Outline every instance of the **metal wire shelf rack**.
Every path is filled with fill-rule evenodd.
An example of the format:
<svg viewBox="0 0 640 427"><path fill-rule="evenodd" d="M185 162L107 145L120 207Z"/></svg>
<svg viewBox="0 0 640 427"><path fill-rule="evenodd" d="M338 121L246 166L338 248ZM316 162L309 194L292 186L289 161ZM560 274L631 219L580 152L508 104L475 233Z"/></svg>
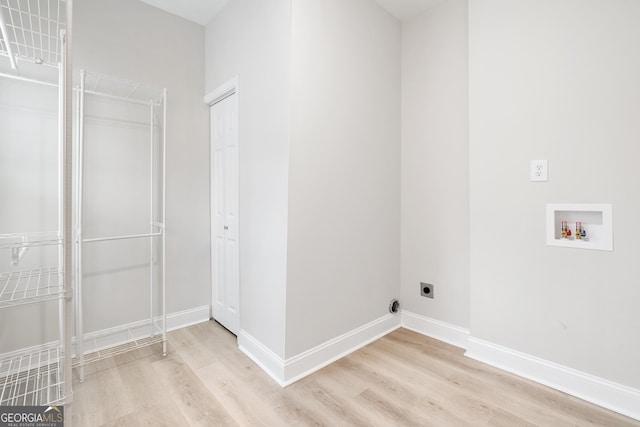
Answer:
<svg viewBox="0 0 640 427"><path fill-rule="evenodd" d="M50 267L31 270L27 270L8 272L0 272L0 308L53 299L57 299L63 296L64 292L64 286L62 278L62 270L57 267Z"/></svg>
<svg viewBox="0 0 640 427"><path fill-rule="evenodd" d="M17 355L9 359L0 360L0 406L14 406L53 405L64 402L64 378L62 374L61 363L63 353L60 347L44 349L29 353Z"/></svg>
<svg viewBox="0 0 640 427"><path fill-rule="evenodd" d="M53 300L58 300L58 333L52 344L44 342L37 337L32 339L41 343L37 346L12 350L13 346L21 345L22 341L3 340L0 344L0 406L35 406L71 403L71 312L72 289L66 272L71 270L71 215L67 214L71 209L71 199L65 189L71 180L71 132L67 131L70 123L72 84L69 64L72 0L0 0L0 78L58 87L57 199L57 231L39 231L24 233L0 234L0 254L10 253L10 267L2 258L0 277L0 309L31 303ZM15 334L20 334L22 318L12 316L19 311L7 310L7 331L12 325ZM13 225L2 224L12 231L14 226L20 228L29 222L14 221ZM21 97L8 97L10 107ZM9 192L7 203L13 202L16 195ZM26 255L30 248L38 248L32 256ZM26 161L39 161L38 152L34 156ZM10 147L4 137L0 139L4 147ZM46 246L56 246L50 249L39 249ZM19 315L29 315L29 310ZM17 102L13 108L21 108ZM16 176L16 188L20 177ZM7 70L9 64L13 72Z"/></svg>
<svg viewBox="0 0 640 427"><path fill-rule="evenodd" d="M139 348L161 343L163 355L167 354L167 340L165 250L166 186L166 130L167 92L165 88L155 88L144 86L139 83L98 73L80 70L80 86L77 92L77 130L76 151L77 155L75 192L77 224L75 254L76 354L73 365L78 368L80 382L84 381L84 368L86 364L127 352ZM102 110L98 109L96 115L91 117L93 123L101 115L121 115L120 120L129 120L131 113L130 104L137 104L144 107L148 119L143 125L148 127L147 142L138 135L132 136L137 143L148 142L147 160L149 169L148 178L144 182L148 189L149 198L148 213L148 232L135 234L101 235L87 238L84 228L85 166L85 146L96 142L86 130L88 126L87 101L95 101L99 99L110 105L117 104L121 108ZM106 336L85 333L83 295L85 287L84 258L84 245L100 242L134 240L147 239L149 246L148 317L146 323L148 333L140 335L127 325L109 328ZM123 114L116 114L124 105L128 105ZM158 272L154 273L155 264ZM98 104L93 104L94 110Z"/></svg>
<svg viewBox="0 0 640 427"><path fill-rule="evenodd" d="M65 0L0 0L0 28L1 32L0 45L0 55L8 56L13 70L17 69L17 65L20 60L57 68L62 59L62 45L60 41L60 32L66 29L66 25L64 21L65 13Z"/></svg>

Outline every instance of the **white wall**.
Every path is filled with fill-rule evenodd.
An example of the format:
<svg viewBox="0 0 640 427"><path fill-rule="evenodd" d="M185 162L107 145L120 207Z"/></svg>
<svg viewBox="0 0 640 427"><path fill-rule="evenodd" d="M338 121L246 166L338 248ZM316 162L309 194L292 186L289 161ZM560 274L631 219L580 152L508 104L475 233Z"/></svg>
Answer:
<svg viewBox="0 0 640 427"><path fill-rule="evenodd" d="M202 102L204 87L204 29L200 26L137 1L117 0L107 2L95 0L74 2L74 68L88 70L140 82L145 86L166 87L168 91L167 124L167 309L169 313L209 304L210 293L209 226L208 110ZM129 173L125 162L110 165L115 178L122 173ZM133 187L118 185L112 196L126 188L130 191L136 191ZM95 269L110 268L96 260ZM120 282L115 275L109 279L113 284ZM108 307L114 307L101 298L100 303ZM128 315L121 312L123 319Z"/></svg>
<svg viewBox="0 0 640 427"><path fill-rule="evenodd" d="M401 269L402 275L401 302L404 310L464 328L469 328L469 226L468 73L467 0L449 0L438 4L420 15L402 23L402 166ZM434 299L428 299L420 295L420 281L434 284Z"/></svg>
<svg viewBox="0 0 640 427"><path fill-rule="evenodd" d="M622 0L579 1L533 0L475 0L469 3L470 99L471 257L471 331L473 336L637 389L640 385L640 353L638 304L640 293L638 284L640 251L635 233L640 215L639 193L640 121L640 42L640 3ZM614 214L614 252L604 252L551 247L545 245L545 203L612 202ZM533 184L527 180L530 159L549 159L549 182Z"/></svg>
<svg viewBox="0 0 640 427"><path fill-rule="evenodd" d="M211 91L237 75L239 82L240 267L240 293L241 329L280 357L284 356L285 306L287 235L287 191L289 144L289 80L290 0L236 0L230 3L206 26L206 92Z"/></svg>
<svg viewBox="0 0 640 427"><path fill-rule="evenodd" d="M400 24L371 0L329 1L294 0L292 4L291 69L291 144L289 174L289 206L287 284L287 317L286 354L291 357L388 314L389 301L398 295L399 272L400 86Z"/></svg>
<svg viewBox="0 0 640 427"><path fill-rule="evenodd" d="M243 256L243 299L252 298L242 313L254 317L243 327L283 359L293 357L385 314L389 298L397 296L400 273L403 309L471 330L472 336L635 388L640 383L636 361L640 350L632 337L639 324L632 307L639 294L628 278L637 276L633 262L638 254L629 230L640 209L629 183L639 179L633 165L639 126L631 112L638 110L637 58L631 55L638 35L633 22L639 7L626 2L550 2L481 0L444 2L403 25L401 46L399 24L369 1L292 1L288 34L288 3L284 1L274 11L249 0L230 4L207 29L207 91L239 74L241 99L241 126L247 159L254 151L268 161L245 164L245 205L258 207L257 176L271 203L245 223L244 233L259 233ZM613 202L616 234L614 253L578 251L544 245L544 205L549 202ZM549 158L552 180L541 185L528 182L529 159ZM435 300L419 297L419 280L436 284ZM586 167L599 161L606 173L595 175ZM257 255L271 263L262 272ZM286 351L283 332L286 299ZM402 155L397 151L401 125ZM253 278L262 273L262 288Z"/></svg>

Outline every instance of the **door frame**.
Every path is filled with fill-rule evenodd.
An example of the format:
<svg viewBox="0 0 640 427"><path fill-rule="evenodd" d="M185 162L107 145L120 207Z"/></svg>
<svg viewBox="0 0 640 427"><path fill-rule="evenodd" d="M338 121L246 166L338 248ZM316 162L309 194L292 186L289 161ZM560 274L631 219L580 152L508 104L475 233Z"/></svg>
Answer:
<svg viewBox="0 0 640 427"><path fill-rule="evenodd" d="M209 107L234 93L238 94L238 77L236 76L222 84L212 91L208 93L204 96L204 103L208 105Z"/></svg>
<svg viewBox="0 0 640 427"><path fill-rule="evenodd" d="M214 253L213 246L213 216L212 207L213 201L212 197L213 191L212 185L213 181L212 166L211 133L212 129L212 125L210 117L210 110L213 105L232 95L236 94L236 116L238 123L238 153L240 152L239 141L239 77L235 76L217 87L212 91L206 94L203 99L208 108L209 126L209 132L208 136L209 144L209 179L210 191L209 189L210 230L209 234L210 240L210 272L211 276L210 291L209 317L213 320L214 292L213 269L215 264L213 258ZM240 298L241 276L241 261L239 256L238 261L238 294L239 294L237 311L238 313L238 335L241 329L241 302ZM238 233L238 251L240 251L241 232L240 221L241 216L240 203L238 203L238 223L237 227ZM238 193L240 193L239 182L238 184ZM238 175L240 168L238 164Z"/></svg>

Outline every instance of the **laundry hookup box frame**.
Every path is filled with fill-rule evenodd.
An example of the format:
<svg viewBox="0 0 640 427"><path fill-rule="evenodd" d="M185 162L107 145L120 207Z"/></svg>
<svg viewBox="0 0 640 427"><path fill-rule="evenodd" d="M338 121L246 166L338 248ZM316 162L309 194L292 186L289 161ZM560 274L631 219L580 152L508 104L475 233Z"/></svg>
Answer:
<svg viewBox="0 0 640 427"><path fill-rule="evenodd" d="M612 204L546 204L546 243L550 246L609 251L613 251L613 227ZM576 232L576 223L581 224L586 236L577 239ZM563 238L562 227L562 221L566 221L567 227L571 235Z"/></svg>

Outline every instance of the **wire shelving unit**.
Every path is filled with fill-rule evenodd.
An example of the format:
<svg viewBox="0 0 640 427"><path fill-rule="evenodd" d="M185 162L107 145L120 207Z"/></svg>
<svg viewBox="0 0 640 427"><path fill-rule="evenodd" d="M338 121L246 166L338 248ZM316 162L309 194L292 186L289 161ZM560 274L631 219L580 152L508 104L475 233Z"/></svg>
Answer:
<svg viewBox="0 0 640 427"><path fill-rule="evenodd" d="M9 79L30 84L57 88L58 109L57 130L57 229L52 231L32 231L0 230L0 255L9 259L3 259L0 275L0 310L18 306L41 304L48 301L58 301L58 337L56 341L32 347L9 351L0 344L0 405L58 405L72 403L71 374L71 323L73 290L65 272L71 271L71 194L65 190L71 179L71 167L70 105L71 83L69 44L71 32L72 0L0 0L0 79ZM45 248L56 255L56 261L46 260L28 252ZM0 150L11 144L21 144L20 138L10 141L5 138L0 144ZM42 153L30 153L29 161L39 161ZM13 325L12 331L20 333L20 325ZM15 176L16 186L23 177Z"/></svg>
<svg viewBox="0 0 640 427"><path fill-rule="evenodd" d="M127 352L134 349L161 343L163 355L167 353L165 280L166 156L166 90L143 86L139 83L83 70L80 73L80 86L77 92L77 126L76 151L77 155L75 196L76 204L75 274L76 282L76 357L73 362L79 369L80 382L84 380L84 368L86 364ZM148 141L135 140L135 144L147 144L147 165L149 172L146 183L149 200L147 211L147 230L143 232L86 236L85 226L86 219L85 204L86 189L85 148L96 142L87 137L86 123L89 117L94 121L117 126L139 126L147 128ZM98 245L110 242L125 242L148 241L148 282L149 302L147 319L130 324L116 326L104 331L85 333L84 307L85 279L85 247ZM104 100L121 105L133 104L143 109L148 108L147 118L141 122L140 117L130 118L125 115L116 119L88 114L86 106L87 98ZM159 272L154 275L154 266ZM154 303L159 299L159 307Z"/></svg>

